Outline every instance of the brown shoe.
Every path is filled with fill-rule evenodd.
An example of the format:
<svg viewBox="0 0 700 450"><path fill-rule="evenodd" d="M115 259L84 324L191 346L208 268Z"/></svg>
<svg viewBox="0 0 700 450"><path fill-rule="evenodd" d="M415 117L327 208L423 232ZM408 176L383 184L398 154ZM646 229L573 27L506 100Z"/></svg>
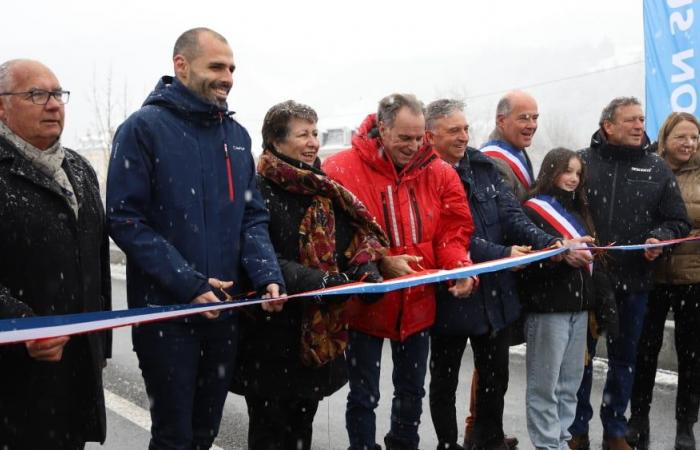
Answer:
<svg viewBox="0 0 700 450"><path fill-rule="evenodd" d="M519 442L519 440L514 436L505 435L504 440L504 441L506 445L509 450L512 450L516 448Z"/></svg>
<svg viewBox="0 0 700 450"><path fill-rule="evenodd" d="M624 437L604 437L602 446L603 450L633 450L627 442Z"/></svg>
<svg viewBox="0 0 700 450"><path fill-rule="evenodd" d="M590 450L590 443L588 435L584 434L585 435L580 435L572 436L572 439L568 441L568 445L570 449L577 450Z"/></svg>

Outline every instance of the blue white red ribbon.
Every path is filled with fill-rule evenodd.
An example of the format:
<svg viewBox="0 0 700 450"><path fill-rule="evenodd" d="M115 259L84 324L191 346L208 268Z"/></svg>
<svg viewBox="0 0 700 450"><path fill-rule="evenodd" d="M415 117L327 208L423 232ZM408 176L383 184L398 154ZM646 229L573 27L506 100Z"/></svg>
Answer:
<svg viewBox="0 0 700 450"><path fill-rule="evenodd" d="M158 306L121 310L62 315L0 320L0 345L54 337L86 333L189 316L209 311L219 311L263 303L271 299L256 298L243 301L208 304L193 304ZM341 286L306 292L288 296L287 299L332 295L345 295L388 292L424 284L464 278L481 274L499 271L555 256L570 249L563 247L533 252L526 255L495 260L450 270L430 270L377 283L353 283ZM611 251L618 250L641 250L671 245L694 240L700 240L700 236L665 241L655 244L591 247L591 249Z"/></svg>

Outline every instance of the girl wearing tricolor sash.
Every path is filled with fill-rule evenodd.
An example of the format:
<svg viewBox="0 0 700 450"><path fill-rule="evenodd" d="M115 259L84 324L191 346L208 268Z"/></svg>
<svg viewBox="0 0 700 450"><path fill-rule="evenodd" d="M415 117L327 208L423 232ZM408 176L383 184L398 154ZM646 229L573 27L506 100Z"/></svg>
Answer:
<svg viewBox="0 0 700 450"><path fill-rule="evenodd" d="M570 436L568 429L574 418L577 402L576 394L583 375L589 310L595 309L596 288L601 290L606 283L602 275L594 277L594 273L602 273L598 267L589 266L576 268L564 263L542 261L531 265L521 272L520 293L527 316L525 323L525 334L527 345L526 365L527 371L526 406L528 431L534 447L538 449L565 449ZM558 147L546 154L534 187L524 205L524 210L534 223L550 234L568 239L594 234L594 228L587 207L583 182L585 169L581 158L573 151Z"/></svg>

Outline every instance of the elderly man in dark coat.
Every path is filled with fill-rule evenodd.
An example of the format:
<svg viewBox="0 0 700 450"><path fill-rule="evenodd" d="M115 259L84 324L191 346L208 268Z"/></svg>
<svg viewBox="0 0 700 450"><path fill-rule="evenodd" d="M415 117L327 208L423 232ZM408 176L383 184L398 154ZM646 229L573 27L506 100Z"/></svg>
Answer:
<svg viewBox="0 0 700 450"><path fill-rule="evenodd" d="M49 69L36 61L13 60L0 64L0 318L23 317L89 312L111 309L108 242L96 175L85 159L61 145L60 138L64 121L64 106L69 96ZM0 449L82 449L86 441L104 442L106 433L102 372L111 347L111 335L106 333L60 337L0 347Z"/></svg>

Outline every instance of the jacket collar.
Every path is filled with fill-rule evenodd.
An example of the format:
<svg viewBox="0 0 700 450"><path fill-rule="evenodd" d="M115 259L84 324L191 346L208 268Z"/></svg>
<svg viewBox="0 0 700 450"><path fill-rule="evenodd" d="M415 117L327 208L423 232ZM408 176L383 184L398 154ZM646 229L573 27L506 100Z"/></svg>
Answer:
<svg viewBox="0 0 700 450"><path fill-rule="evenodd" d="M64 199L63 194L60 186L53 180L35 168L33 164L21 155L8 140L0 137L0 162L10 160L12 161L10 169L10 173L19 177L23 178L36 185L52 192ZM75 165L76 161L76 157L70 152L66 151L63 167L71 183L75 186L75 175L72 169ZM82 205L83 200L82 194L79 189L75 189L76 198L78 205Z"/></svg>
<svg viewBox="0 0 700 450"><path fill-rule="evenodd" d="M602 129L598 129L592 136L591 141L591 148L597 152L602 157L609 160L624 161L636 161L643 157L650 150L650 141L645 132L641 146L634 146L616 145L609 142L605 133Z"/></svg>
<svg viewBox="0 0 700 450"><path fill-rule="evenodd" d="M395 180L414 178L432 163L438 156L429 144L425 143L418 151L411 161L398 172L390 158L384 154L383 146L377 130L376 118L376 114L370 114L365 119L359 128L357 133L352 139L352 148L360 154L361 158L367 162L369 166L376 171L388 175Z"/></svg>

